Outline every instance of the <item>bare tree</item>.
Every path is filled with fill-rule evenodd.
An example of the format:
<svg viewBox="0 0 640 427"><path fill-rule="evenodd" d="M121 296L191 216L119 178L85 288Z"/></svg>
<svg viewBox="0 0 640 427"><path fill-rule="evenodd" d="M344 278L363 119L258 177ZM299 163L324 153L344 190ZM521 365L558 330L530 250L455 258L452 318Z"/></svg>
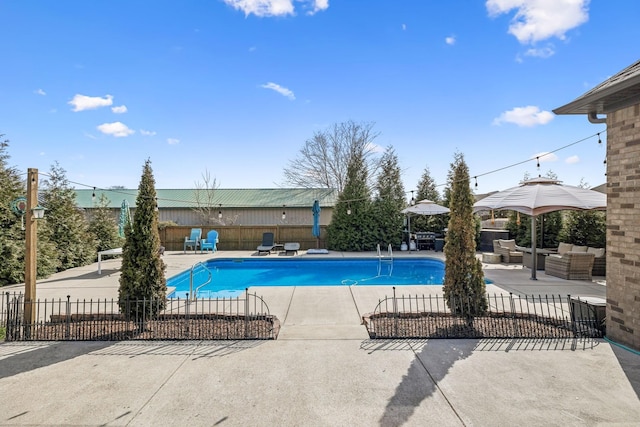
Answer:
<svg viewBox="0 0 640 427"><path fill-rule="evenodd" d="M379 151L374 141L380 134L373 131L374 123L358 123L350 121L335 124L323 131L316 132L311 139L306 140L296 159L290 161L288 166L284 169L285 182L296 187L313 188L335 188L341 193L345 185L348 165L354 156L360 156L364 159L369 177L375 177L378 167L378 160L374 153Z"/></svg>
<svg viewBox="0 0 640 427"><path fill-rule="evenodd" d="M202 174L203 182L199 181L195 182L195 201L196 205L193 209L200 217L202 225L209 225L213 223L219 223L218 218L219 204L216 204L215 195L215 191L219 186L217 185L216 178L211 178L209 171L205 169L205 172Z"/></svg>

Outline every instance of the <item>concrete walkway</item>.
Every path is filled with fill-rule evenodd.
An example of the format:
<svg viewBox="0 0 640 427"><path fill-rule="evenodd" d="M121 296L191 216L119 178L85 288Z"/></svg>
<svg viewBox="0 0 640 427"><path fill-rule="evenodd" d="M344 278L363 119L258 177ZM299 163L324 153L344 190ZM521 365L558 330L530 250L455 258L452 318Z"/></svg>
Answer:
<svg viewBox="0 0 640 427"><path fill-rule="evenodd" d="M312 426L486 426L536 425L553 426L637 425L640 418L640 355L603 340L532 341L520 340L370 340L359 320L390 290L374 287L333 287L261 288L260 292L283 325L276 341L5 343L0 344L0 392L3 397L0 425L146 425L235 426L258 425ZM530 271L517 265L485 265L485 275L495 283L487 287L490 293L552 294L605 297L605 282L564 281L539 272L537 281L530 280ZM38 282L38 298L117 298L119 259L102 262L102 275L97 275L97 264L67 271ZM213 255L166 253L167 276L172 276ZM217 252L214 257L254 256L252 252ZM411 287L411 293L441 292L441 287ZM442 256L441 252L401 253L397 256ZM22 285L2 290L23 290Z"/></svg>

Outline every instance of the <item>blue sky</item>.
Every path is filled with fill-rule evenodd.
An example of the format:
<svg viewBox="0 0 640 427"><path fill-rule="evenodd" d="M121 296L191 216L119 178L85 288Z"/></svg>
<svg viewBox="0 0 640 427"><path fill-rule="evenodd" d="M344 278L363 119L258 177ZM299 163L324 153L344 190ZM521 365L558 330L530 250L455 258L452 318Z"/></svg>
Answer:
<svg viewBox="0 0 640 427"><path fill-rule="evenodd" d="M220 188L271 188L284 186L282 171L314 133L346 120L374 123L379 149L392 145L399 159L406 191L414 190L426 166L438 184L444 184L455 151L463 152L472 176L479 176L475 192L482 193L516 186L523 177L554 172L565 184L578 185L582 179L592 187L605 182L606 126L590 124L585 116L555 116L550 110L568 103L638 59L640 2L633 0L496 0L482 1L370 0L366 1L328 0L70 1L6 1L0 3L4 34L0 40L0 130L9 140L10 164L25 172L30 166L46 173L57 161L72 182L104 189L113 186L137 188L145 159L151 159L157 188L193 188L208 171ZM554 154L541 157L539 169L535 157L555 150Z"/></svg>

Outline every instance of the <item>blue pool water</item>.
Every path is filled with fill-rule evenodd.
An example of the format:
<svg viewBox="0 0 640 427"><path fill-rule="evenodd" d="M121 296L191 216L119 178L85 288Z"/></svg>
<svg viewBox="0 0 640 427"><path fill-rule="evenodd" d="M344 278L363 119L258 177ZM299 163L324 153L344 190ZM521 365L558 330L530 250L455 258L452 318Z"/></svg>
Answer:
<svg viewBox="0 0 640 427"><path fill-rule="evenodd" d="M346 286L387 285L391 286L402 285L442 285L444 277L444 261L429 258L413 259L394 259L392 263L373 258L313 259L295 259L291 260L227 259L218 258L209 260L193 269L193 289L197 291L197 298L236 296L248 287L275 286ZM190 289L190 277L191 269L167 279L167 287L176 289L168 296L185 298ZM211 282L201 287L208 279L211 273Z"/></svg>

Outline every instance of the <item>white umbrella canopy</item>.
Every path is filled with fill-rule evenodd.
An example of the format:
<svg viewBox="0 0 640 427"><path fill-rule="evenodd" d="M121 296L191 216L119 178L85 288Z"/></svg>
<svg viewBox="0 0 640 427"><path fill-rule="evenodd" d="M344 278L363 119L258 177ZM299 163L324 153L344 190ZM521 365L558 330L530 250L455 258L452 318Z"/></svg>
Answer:
<svg viewBox="0 0 640 427"><path fill-rule="evenodd" d="M536 280L536 235L535 219L537 215L563 210L606 210L606 195L596 191L568 185L561 185L561 181L553 179L539 177L524 182L519 186L495 193L474 203L474 211L494 210L503 209L517 211L531 216L532 250L532 268L531 279Z"/></svg>
<svg viewBox="0 0 640 427"><path fill-rule="evenodd" d="M409 215L436 215L440 214L449 213L450 211L449 209L443 206L439 205L432 201L425 199L418 202L414 205L406 208L401 211L403 213Z"/></svg>
<svg viewBox="0 0 640 427"><path fill-rule="evenodd" d="M584 188L566 185L560 185L561 181L545 178L536 178L524 182L519 186L500 191L480 200L474 204L474 211L506 209L516 211L533 216L561 210L606 210L606 194Z"/></svg>

